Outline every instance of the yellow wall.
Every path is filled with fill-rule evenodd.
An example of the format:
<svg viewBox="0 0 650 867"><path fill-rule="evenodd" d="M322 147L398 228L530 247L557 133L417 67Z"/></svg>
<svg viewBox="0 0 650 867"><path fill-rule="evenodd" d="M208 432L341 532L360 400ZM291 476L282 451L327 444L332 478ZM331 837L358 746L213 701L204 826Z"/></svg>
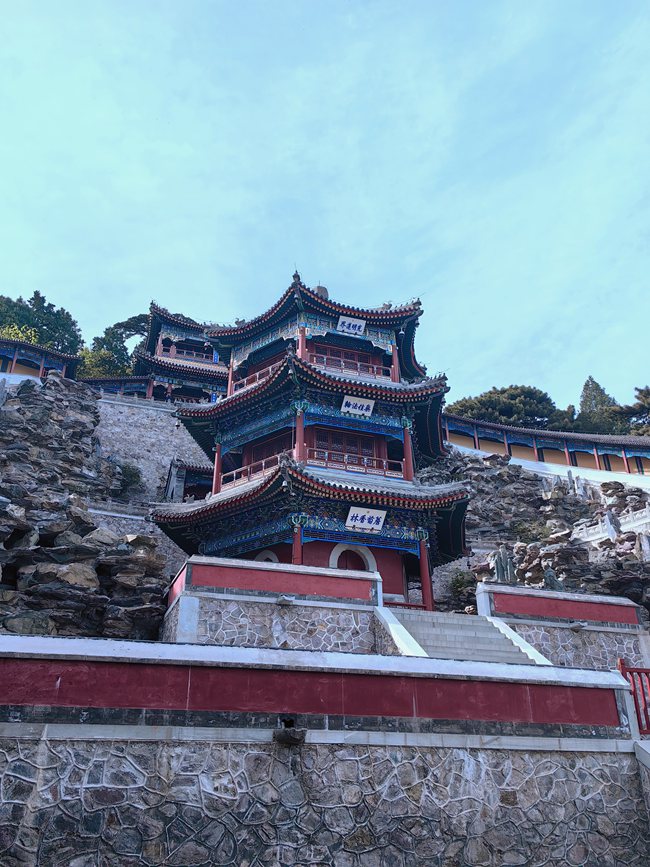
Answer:
<svg viewBox="0 0 650 867"><path fill-rule="evenodd" d="M596 461L593 453L589 453L577 451L574 453L576 458L577 466L585 468L597 469Z"/></svg>
<svg viewBox="0 0 650 867"><path fill-rule="evenodd" d="M544 462L549 463L563 465L567 465L566 457L564 451L554 450L556 449L543 448Z"/></svg>
<svg viewBox="0 0 650 867"><path fill-rule="evenodd" d="M625 464L622 457L610 454L608 456L610 464L611 471L616 472L626 472ZM603 459L601 458L601 464Z"/></svg>
<svg viewBox="0 0 650 867"><path fill-rule="evenodd" d="M22 364L18 362L15 367L13 372L16 374L20 374L34 376L38 376L39 372L39 367L33 367Z"/></svg>
<svg viewBox="0 0 650 867"><path fill-rule="evenodd" d="M479 439L479 445L482 450L490 453L503 455L506 454L506 451L504 443L486 439Z"/></svg>
<svg viewBox="0 0 650 867"><path fill-rule="evenodd" d="M645 474L648 475L650 474L650 459L646 458L647 457L643 457L641 458L644 468Z"/></svg>
<svg viewBox="0 0 650 867"><path fill-rule="evenodd" d="M520 445L511 444L510 448L512 457L525 460L535 461L535 453L532 447Z"/></svg>
<svg viewBox="0 0 650 867"><path fill-rule="evenodd" d="M458 445L469 448L474 448L474 442L473 437L457 432L450 431L449 437L449 441L453 444Z"/></svg>

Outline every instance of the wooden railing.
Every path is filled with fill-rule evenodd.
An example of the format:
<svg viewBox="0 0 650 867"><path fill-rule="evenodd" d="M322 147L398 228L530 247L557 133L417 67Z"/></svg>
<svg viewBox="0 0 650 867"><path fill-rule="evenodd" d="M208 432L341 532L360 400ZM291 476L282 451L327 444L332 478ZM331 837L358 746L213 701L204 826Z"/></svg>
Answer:
<svg viewBox="0 0 650 867"><path fill-rule="evenodd" d="M310 464L370 474L403 478L403 461L385 459L314 448L307 448L307 463Z"/></svg>
<svg viewBox="0 0 650 867"><path fill-rule="evenodd" d="M243 379L233 382L233 392L237 392L255 385L269 377L272 373L280 367L283 362L277 362L269 367L261 370Z"/></svg>
<svg viewBox="0 0 650 867"><path fill-rule="evenodd" d="M222 475L222 488L244 484L254 478L261 477L265 475L279 465L279 455L275 455L262 460L258 461Z"/></svg>
<svg viewBox="0 0 650 867"><path fill-rule="evenodd" d="M311 465L327 467L353 472L399 478L403 478L403 462L392 460L361 456L310 448L307 452L307 463ZM252 479L264 476L278 466L280 454L277 454L221 475L221 489L246 483Z"/></svg>
<svg viewBox="0 0 650 867"><path fill-rule="evenodd" d="M188 350L177 349L174 355L168 350L162 350L162 356L173 359L176 358L187 360L197 361L208 364L216 364L219 362L214 362L212 354L205 354Z"/></svg>
<svg viewBox="0 0 650 867"><path fill-rule="evenodd" d="M621 673L630 684L638 722L640 733L644 735L650 734L650 669L632 667L628 667L625 663L624 659L619 659L618 668Z"/></svg>
<svg viewBox="0 0 650 867"><path fill-rule="evenodd" d="M374 378L387 379L391 379L391 368L373 365L368 363L331 357L325 354L311 353L309 357L310 364L335 372L358 376L364 376Z"/></svg>

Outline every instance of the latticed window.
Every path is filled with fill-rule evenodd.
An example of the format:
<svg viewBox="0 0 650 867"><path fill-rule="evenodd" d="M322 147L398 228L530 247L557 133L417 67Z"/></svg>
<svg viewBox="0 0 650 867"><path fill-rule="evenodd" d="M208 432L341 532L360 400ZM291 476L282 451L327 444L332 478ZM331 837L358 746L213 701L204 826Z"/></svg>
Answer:
<svg viewBox="0 0 650 867"><path fill-rule="evenodd" d="M346 455L348 463L362 463L363 458L374 458L376 454L376 442L374 438L361 435L347 433L337 430L317 428L315 436L316 449L323 454L317 456L332 461L339 461L343 463Z"/></svg>
<svg viewBox="0 0 650 867"><path fill-rule="evenodd" d="M290 432L284 432L283 434L272 438L269 440L254 445L252 449L252 462L254 463L278 454L285 450L290 450L292 445L292 438Z"/></svg>

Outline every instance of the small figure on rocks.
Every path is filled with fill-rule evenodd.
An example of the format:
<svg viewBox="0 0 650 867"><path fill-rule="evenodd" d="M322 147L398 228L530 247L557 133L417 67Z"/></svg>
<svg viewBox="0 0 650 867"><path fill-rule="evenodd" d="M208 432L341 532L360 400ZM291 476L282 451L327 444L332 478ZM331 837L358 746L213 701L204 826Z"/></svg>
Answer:
<svg viewBox="0 0 650 867"><path fill-rule="evenodd" d="M513 559L508 553L504 545L502 544L494 556L495 583L508 584L513 584L517 582Z"/></svg>
<svg viewBox="0 0 650 867"><path fill-rule="evenodd" d="M564 586L562 582L558 577L554 569L549 565L544 569L543 576L543 587L545 590L558 591L564 591Z"/></svg>

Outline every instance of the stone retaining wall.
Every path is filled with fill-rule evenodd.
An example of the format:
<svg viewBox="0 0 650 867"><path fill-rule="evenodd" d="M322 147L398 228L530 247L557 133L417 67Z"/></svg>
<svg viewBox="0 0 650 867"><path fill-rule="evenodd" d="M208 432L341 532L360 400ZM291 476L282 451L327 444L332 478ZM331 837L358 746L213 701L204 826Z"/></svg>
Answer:
<svg viewBox="0 0 650 867"><path fill-rule="evenodd" d="M554 664L559 666L592 669L616 669L619 659L624 658L630 666L642 667L646 665L642 651L639 631L614 631L582 629L577 632L565 626L553 626L547 623L541 624L521 623L515 620L507 620L508 625Z"/></svg>
<svg viewBox="0 0 650 867"><path fill-rule="evenodd" d="M140 469L143 483L142 500L155 501L160 499L161 491L166 479L171 460L175 457L190 463L206 465L210 460L174 416L174 408L165 404L143 401L139 404L122 403L118 400L99 400L100 421L97 431L104 456L113 458L119 463L133 464Z"/></svg>
<svg viewBox="0 0 650 867"><path fill-rule="evenodd" d="M177 741L4 739L0 740L0 863L6 866L135 867L260 864L269 867L332 865L339 867L472 867L596 865L648 865L650 858L647 814L637 761L634 755L394 746L312 745L291 748L270 743L216 743L205 740Z"/></svg>
<svg viewBox="0 0 650 867"><path fill-rule="evenodd" d="M337 651L355 653L377 653L372 608L361 610L322 606L294 604L285 606L274 603L222 599L209 596L198 596L198 625L195 638L198 644L311 650L316 651ZM178 603L168 613L162 633L162 641L175 641L176 619L173 615Z"/></svg>

